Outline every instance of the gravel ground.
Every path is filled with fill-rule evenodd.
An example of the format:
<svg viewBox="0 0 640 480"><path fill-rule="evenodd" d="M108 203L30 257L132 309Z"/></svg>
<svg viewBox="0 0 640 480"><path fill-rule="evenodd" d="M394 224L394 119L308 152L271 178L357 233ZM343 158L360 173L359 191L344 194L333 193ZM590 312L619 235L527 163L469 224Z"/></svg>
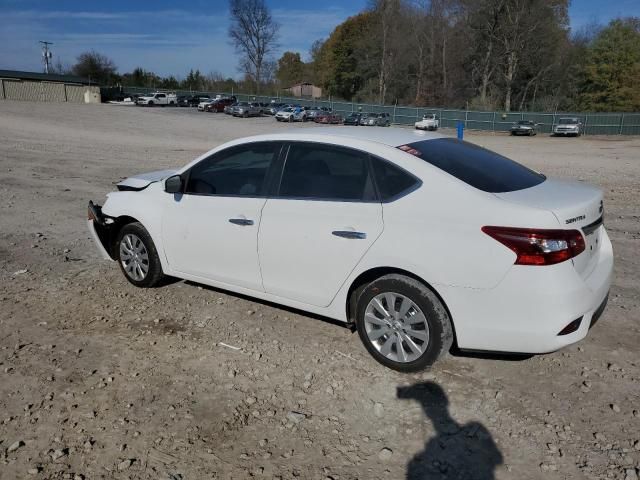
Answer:
<svg viewBox="0 0 640 480"><path fill-rule="evenodd" d="M179 166L223 141L254 133L315 126L277 124L272 118L238 119L186 109L149 109L102 105L54 104L0 101L0 466L0 479L243 479L247 478L356 479L448 478L551 479L608 478L635 480L640 466L640 360L638 356L640 299L640 138L513 138L498 134L469 134L468 138L549 175L584 180L604 188L606 221L616 254L616 269L609 307L585 341L557 353L525 359L451 355L427 373L400 375L373 362L352 331L337 323L187 282L177 282L152 290L137 289L124 280L115 264L100 261L85 229L86 203L90 198L102 202L117 180L136 173Z"/></svg>

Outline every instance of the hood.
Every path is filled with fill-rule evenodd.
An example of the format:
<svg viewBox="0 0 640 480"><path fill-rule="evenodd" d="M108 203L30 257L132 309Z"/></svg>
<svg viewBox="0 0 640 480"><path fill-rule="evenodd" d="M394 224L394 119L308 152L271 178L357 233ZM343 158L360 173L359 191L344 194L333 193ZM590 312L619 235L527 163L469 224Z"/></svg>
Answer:
<svg viewBox="0 0 640 480"><path fill-rule="evenodd" d="M177 170L168 169L140 174L128 178L116 184L119 190L142 190L152 183L157 182L175 174Z"/></svg>

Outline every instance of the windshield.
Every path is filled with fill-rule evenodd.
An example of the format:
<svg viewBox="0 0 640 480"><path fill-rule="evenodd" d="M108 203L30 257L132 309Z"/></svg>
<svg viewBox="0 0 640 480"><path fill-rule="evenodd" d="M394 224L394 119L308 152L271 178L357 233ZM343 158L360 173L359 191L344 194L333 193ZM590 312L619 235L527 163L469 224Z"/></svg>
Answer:
<svg viewBox="0 0 640 480"><path fill-rule="evenodd" d="M559 120L559 124L577 124L578 122L578 120L573 118L562 118Z"/></svg>
<svg viewBox="0 0 640 480"><path fill-rule="evenodd" d="M530 125L533 123L529 121L518 121L517 123L520 125Z"/></svg>
<svg viewBox="0 0 640 480"><path fill-rule="evenodd" d="M514 161L496 153L473 144L450 138L443 138L432 140L425 140L396 147L423 160L479 190L492 193L500 193L526 189L542 183L546 177Z"/></svg>

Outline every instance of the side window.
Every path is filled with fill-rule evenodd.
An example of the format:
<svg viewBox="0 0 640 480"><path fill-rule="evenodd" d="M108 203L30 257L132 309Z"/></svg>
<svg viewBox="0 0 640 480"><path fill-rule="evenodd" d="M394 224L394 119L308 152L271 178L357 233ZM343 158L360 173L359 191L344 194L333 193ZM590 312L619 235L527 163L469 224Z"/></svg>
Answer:
<svg viewBox="0 0 640 480"><path fill-rule="evenodd" d="M159 94L158 93L157 98L164 98L167 96L164 94Z"/></svg>
<svg viewBox="0 0 640 480"><path fill-rule="evenodd" d="M343 148L311 143L298 143L291 145L284 167L279 192L279 197L327 200L375 201L376 198L372 180L368 170L368 155L357 151Z"/></svg>
<svg viewBox="0 0 640 480"><path fill-rule="evenodd" d="M217 153L193 166L189 172L185 194L236 196L263 196L265 192L265 181L269 167L277 157L281 148L281 144L277 142L260 142L230 148Z"/></svg>
<svg viewBox="0 0 640 480"><path fill-rule="evenodd" d="M371 161L377 185L382 202L387 201L397 196L414 188L418 185L419 181L416 177L388 162L372 157Z"/></svg>

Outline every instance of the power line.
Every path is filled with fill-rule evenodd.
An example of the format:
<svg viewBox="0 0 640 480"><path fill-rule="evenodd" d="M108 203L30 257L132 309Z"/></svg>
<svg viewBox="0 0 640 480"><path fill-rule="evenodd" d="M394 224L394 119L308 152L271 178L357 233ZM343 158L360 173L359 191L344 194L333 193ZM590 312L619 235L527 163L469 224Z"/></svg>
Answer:
<svg viewBox="0 0 640 480"><path fill-rule="evenodd" d="M53 43L52 42L44 41L38 41L43 45L42 48L42 61L43 59L45 73L47 74L49 73L49 69L50 63L52 57L52 53L49 49L49 45L53 45Z"/></svg>

